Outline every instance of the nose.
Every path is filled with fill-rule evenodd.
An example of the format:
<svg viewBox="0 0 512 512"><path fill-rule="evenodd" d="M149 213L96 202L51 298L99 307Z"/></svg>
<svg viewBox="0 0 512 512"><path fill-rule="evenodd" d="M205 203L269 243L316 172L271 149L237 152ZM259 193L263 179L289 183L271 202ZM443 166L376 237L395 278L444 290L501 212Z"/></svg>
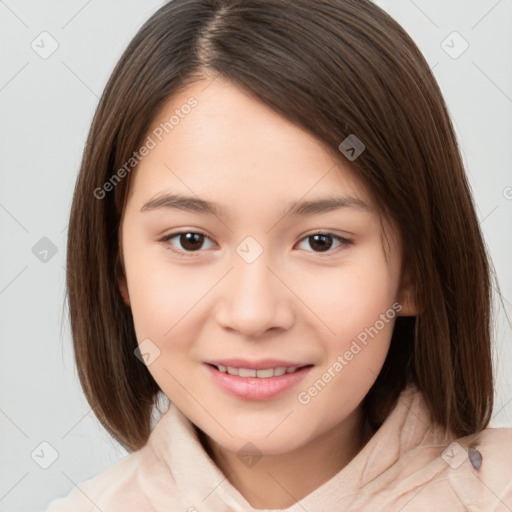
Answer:
<svg viewBox="0 0 512 512"><path fill-rule="evenodd" d="M235 254L234 267L218 290L216 315L218 323L226 329L236 332L247 337L254 338L260 337L268 331L277 331L290 329L294 322L295 318L293 299L293 294L275 270L270 267L264 252L257 260L251 263L245 262Z"/></svg>

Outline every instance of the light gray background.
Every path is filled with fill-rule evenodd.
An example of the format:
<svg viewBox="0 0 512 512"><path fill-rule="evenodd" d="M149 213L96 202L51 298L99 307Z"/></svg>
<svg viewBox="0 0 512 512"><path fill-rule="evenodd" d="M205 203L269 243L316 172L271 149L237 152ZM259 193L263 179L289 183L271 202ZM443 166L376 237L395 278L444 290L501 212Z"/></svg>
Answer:
<svg viewBox="0 0 512 512"><path fill-rule="evenodd" d="M163 2L154 0L87 0L56 1L0 0L0 165L0 226L1 230L0 273L0 337L2 345L0 365L0 430L1 434L0 511L44 510L51 499L68 493L74 485L100 472L127 453L103 431L86 403L77 380L64 305L66 227L71 198L85 139L99 96L118 58L136 30ZM456 127L486 240L493 258L504 299L505 310L512 319L512 174L511 170L512 112L512 0L381 0L377 2L405 27L422 50L441 85ZM512 426L512 367L511 328L500 305L498 312L496 340L496 361L498 372L497 402L492 426ZM39 466L52 462L52 448L39 443L48 442L59 456L46 470ZM47 59L39 55L50 50L53 43L59 46ZM462 50L465 39L470 47L457 58L452 58Z"/></svg>

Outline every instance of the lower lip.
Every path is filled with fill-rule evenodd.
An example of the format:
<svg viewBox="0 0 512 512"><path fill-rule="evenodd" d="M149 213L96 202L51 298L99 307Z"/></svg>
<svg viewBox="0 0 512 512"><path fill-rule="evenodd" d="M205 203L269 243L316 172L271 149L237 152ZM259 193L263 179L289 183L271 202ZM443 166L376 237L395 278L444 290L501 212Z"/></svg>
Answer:
<svg viewBox="0 0 512 512"><path fill-rule="evenodd" d="M292 373L288 373L278 377L263 378L251 377L241 377L221 372L211 365L205 364L213 379L222 389L239 398L247 400L263 400L272 398L279 395L297 384L305 378L312 366L303 367Z"/></svg>

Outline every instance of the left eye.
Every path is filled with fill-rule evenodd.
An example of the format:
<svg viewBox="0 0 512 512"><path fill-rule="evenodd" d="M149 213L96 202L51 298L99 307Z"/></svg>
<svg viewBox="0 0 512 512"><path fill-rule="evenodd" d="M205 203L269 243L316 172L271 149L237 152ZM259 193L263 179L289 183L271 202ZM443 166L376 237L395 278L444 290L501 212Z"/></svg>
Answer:
<svg viewBox="0 0 512 512"><path fill-rule="evenodd" d="M326 252L332 249L334 244L337 243L334 248L344 245L349 245L351 242L348 240L336 235L328 233L315 233L317 234L310 235L304 238L300 243L308 242L310 247L313 249L313 252Z"/></svg>

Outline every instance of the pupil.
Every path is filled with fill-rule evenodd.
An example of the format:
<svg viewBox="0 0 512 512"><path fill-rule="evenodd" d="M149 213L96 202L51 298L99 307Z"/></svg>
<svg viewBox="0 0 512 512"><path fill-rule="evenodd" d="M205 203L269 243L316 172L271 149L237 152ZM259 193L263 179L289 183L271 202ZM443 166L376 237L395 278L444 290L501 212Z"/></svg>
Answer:
<svg viewBox="0 0 512 512"><path fill-rule="evenodd" d="M332 238L330 235L318 234L310 237L310 245L312 248L321 252L326 251L330 249L332 245Z"/></svg>
<svg viewBox="0 0 512 512"><path fill-rule="evenodd" d="M180 236L180 242L183 248L187 250L191 250L192 251L198 249L202 246L204 236L199 233L185 233Z"/></svg>

